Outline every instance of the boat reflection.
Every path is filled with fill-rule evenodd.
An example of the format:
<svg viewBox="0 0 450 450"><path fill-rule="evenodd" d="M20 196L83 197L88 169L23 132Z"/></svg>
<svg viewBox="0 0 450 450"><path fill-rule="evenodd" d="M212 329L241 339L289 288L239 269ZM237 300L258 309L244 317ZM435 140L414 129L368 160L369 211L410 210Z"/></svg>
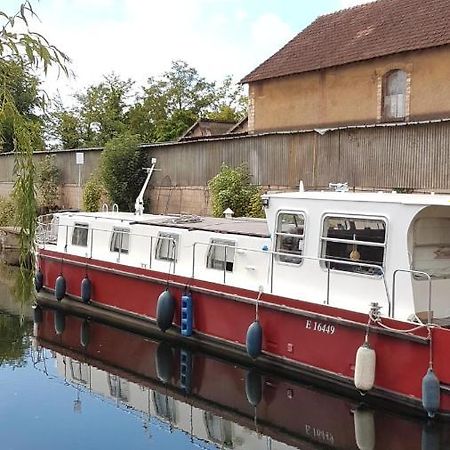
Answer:
<svg viewBox="0 0 450 450"><path fill-rule="evenodd" d="M324 448L341 449L382 449L435 450L448 447L450 440L449 427L442 424L427 423L416 418L406 417L394 413L359 405L349 399L267 373L260 373L248 368L186 349L175 347L167 342L160 342L79 317L64 316L62 312L45 309L42 313L41 322L35 328L37 344L34 357L36 367L50 355L55 359L60 376L78 390L98 396L142 417L144 421L156 421L169 430L178 429L183 431L201 446L213 445L222 448L245 449L287 449L300 448L304 450ZM78 397L73 406L77 412L82 410Z"/></svg>

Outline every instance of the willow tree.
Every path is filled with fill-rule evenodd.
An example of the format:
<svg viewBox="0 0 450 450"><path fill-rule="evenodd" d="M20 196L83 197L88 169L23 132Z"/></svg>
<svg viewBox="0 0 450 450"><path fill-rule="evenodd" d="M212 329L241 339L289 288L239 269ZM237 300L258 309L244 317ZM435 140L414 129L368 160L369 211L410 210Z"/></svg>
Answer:
<svg viewBox="0 0 450 450"><path fill-rule="evenodd" d="M21 248L21 262L23 266L33 248L36 225L36 200L34 187L35 175L33 161L33 153L36 143L40 141L41 133L39 124L29 119L20 109L16 103L14 93L10 90L12 73L8 68L13 62L35 72L46 74L51 67L55 67L61 73L68 76L69 72L68 65L70 61L67 55L54 46L41 34L30 29L30 22L37 18L30 1L21 3L16 13L10 15L0 9L0 122L9 122L12 133L15 159L14 169L15 181L13 194L17 207L17 223L21 230L20 240ZM46 98L45 93L41 97Z"/></svg>

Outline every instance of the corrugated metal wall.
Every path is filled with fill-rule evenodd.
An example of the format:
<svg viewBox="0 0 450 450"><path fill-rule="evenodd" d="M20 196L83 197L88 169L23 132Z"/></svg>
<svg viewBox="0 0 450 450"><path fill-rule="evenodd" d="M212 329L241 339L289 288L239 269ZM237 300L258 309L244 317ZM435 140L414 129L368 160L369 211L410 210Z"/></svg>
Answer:
<svg viewBox="0 0 450 450"><path fill-rule="evenodd" d="M349 185L364 188L409 188L421 190L450 191L450 122L433 123L330 130L322 134L314 131L308 132L286 133L226 138L226 139L145 146L142 150L148 152L149 156L158 158L158 167L162 170L156 173L153 182L153 186L204 186L218 171L223 162L234 167L244 162L248 164L256 184L277 187L296 187L302 179L307 187L325 187L331 181L348 181ZM78 168L75 163L75 151L54 152L57 163L62 173L62 183L67 184L78 184ZM85 181L97 166L101 150L85 150L85 164L82 169L82 177ZM13 155L0 155L0 181L12 181ZM36 159L42 158L44 154L36 154Z"/></svg>

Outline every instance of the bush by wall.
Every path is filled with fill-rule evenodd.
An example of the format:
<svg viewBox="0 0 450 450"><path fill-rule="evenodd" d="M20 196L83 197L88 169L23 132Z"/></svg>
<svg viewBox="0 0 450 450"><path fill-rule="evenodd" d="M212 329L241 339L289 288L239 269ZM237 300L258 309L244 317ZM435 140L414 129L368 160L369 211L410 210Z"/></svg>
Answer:
<svg viewBox="0 0 450 450"><path fill-rule="evenodd" d="M141 189L146 177L146 172L142 169L148 166L148 159L145 153L139 149L139 139L136 135L124 134L111 140L106 144L101 156L100 165L100 172L103 184L111 201L119 206L119 210L130 211L134 211L134 206L135 200Z"/></svg>
<svg viewBox="0 0 450 450"><path fill-rule="evenodd" d="M260 194L259 188L251 183L251 176L246 165L242 164L235 169L223 164L219 173L207 183L211 194L213 214L216 217L222 217L224 211L228 208L232 209L235 217L245 216L252 217L262 217L262 204L258 205Z"/></svg>

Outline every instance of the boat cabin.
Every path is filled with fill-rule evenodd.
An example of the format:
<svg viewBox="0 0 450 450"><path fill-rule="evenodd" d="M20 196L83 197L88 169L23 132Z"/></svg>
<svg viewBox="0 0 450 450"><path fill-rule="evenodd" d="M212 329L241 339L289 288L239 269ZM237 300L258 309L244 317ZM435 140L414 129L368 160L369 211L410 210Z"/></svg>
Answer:
<svg viewBox="0 0 450 450"><path fill-rule="evenodd" d="M38 243L59 252L189 277L276 294L282 296L367 313L371 302L378 302L383 315L405 320L426 321L429 315L436 321L450 317L450 196L386 193L296 192L264 195L267 220L242 218L224 219L207 217L137 214L117 212L85 213L57 213L48 224L41 225Z"/></svg>

